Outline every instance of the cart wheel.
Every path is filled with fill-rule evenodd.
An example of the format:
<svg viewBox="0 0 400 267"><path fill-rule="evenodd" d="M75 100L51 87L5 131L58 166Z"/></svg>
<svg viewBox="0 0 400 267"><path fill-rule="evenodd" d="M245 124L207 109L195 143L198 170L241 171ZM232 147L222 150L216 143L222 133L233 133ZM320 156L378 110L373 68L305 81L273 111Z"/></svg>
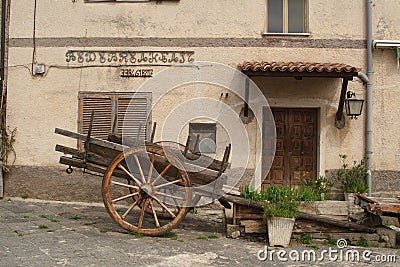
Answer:
<svg viewBox="0 0 400 267"><path fill-rule="evenodd" d="M126 229L152 236L158 236L172 229L179 224L189 210L188 205L191 201L192 196L190 186L190 181L187 174L176 157L169 153L167 158L164 150L152 145L146 145L146 149L142 148L132 148L120 154L112 161L107 170L103 179L102 192L104 205L112 218L121 226ZM168 216L162 216L162 214L168 214Z"/></svg>

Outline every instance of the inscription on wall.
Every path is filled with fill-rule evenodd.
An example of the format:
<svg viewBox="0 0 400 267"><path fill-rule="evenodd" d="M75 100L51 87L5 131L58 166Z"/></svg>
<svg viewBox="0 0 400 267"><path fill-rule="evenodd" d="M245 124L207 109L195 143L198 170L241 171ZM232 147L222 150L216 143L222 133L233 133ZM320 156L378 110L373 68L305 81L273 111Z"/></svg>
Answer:
<svg viewBox="0 0 400 267"><path fill-rule="evenodd" d="M189 63L194 62L194 58L192 58L194 51L103 51L81 50L68 50L66 54L66 63L78 63L108 64L112 64L127 65L131 64L140 65L167 65Z"/></svg>
<svg viewBox="0 0 400 267"><path fill-rule="evenodd" d="M154 70L150 68L121 68L120 72L120 76L123 77L152 77L154 72Z"/></svg>

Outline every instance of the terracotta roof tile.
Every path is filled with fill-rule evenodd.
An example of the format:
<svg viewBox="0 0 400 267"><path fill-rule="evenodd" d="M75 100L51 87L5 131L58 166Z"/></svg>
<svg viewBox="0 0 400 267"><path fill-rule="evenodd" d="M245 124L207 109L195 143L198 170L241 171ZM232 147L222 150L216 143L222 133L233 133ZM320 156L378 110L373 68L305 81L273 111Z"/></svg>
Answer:
<svg viewBox="0 0 400 267"><path fill-rule="evenodd" d="M264 62L266 61L258 62L248 62L246 61L239 65L239 68L243 71L247 71L249 70L254 71L287 72L339 72L357 72L361 71L361 68L356 68L356 67L341 63L329 63L307 62Z"/></svg>

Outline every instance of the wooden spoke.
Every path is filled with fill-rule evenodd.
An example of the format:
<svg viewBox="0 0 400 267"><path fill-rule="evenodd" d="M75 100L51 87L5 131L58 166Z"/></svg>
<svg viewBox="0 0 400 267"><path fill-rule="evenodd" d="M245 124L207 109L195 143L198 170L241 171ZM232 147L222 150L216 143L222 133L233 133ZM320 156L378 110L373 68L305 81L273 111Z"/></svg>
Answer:
<svg viewBox="0 0 400 267"><path fill-rule="evenodd" d="M111 184L113 184L125 187L134 189L139 190L140 188L136 186L131 185L118 182L114 181L111 181Z"/></svg>
<svg viewBox="0 0 400 267"><path fill-rule="evenodd" d="M136 200L128 209L121 217L123 219L127 218L126 217L133 209L139 202L141 199L141 197L138 197Z"/></svg>
<svg viewBox="0 0 400 267"><path fill-rule="evenodd" d="M139 192L134 192L136 193L129 194L125 196L112 200L112 203L116 203L117 202L131 197L139 194Z"/></svg>
<svg viewBox="0 0 400 267"><path fill-rule="evenodd" d="M164 209L170 214L172 218L176 218L176 215L168 209L168 207L160 201L157 197L153 196L152 196L155 201Z"/></svg>
<svg viewBox="0 0 400 267"><path fill-rule="evenodd" d="M154 189L156 189L161 188L166 186L175 184L181 182L181 180L176 180L174 181L173 181L162 184L155 186Z"/></svg>
<svg viewBox="0 0 400 267"><path fill-rule="evenodd" d="M133 156L137 165L138 169L142 179L143 183L146 183L146 180L142 170L141 165L139 161L138 157L135 153Z"/></svg>
<svg viewBox="0 0 400 267"><path fill-rule="evenodd" d="M148 183L152 182L151 181L152 174L154 166L155 158L155 154L152 153L151 156L151 162L150 166L149 171L147 182Z"/></svg>
<svg viewBox="0 0 400 267"><path fill-rule="evenodd" d="M143 184L127 170L123 165L119 164L118 163L118 168L122 169L124 172L130 176L130 178L132 178L135 182L136 183L140 186Z"/></svg>
<svg viewBox="0 0 400 267"><path fill-rule="evenodd" d="M158 180L160 178L165 174L172 165L170 162L166 167L157 177L152 183L153 186Z"/></svg>
<svg viewBox="0 0 400 267"><path fill-rule="evenodd" d="M154 204L152 199L149 199L150 206L153 214L155 223L157 228L160 228L160 226L157 215L155 209Z"/></svg>
<svg viewBox="0 0 400 267"><path fill-rule="evenodd" d="M146 200L146 197L143 201L140 215L138 224L138 228L142 228L142 226L144 215L146 203L147 198Z"/></svg>
<svg viewBox="0 0 400 267"><path fill-rule="evenodd" d="M160 192L155 192L155 194L160 195L166 197L172 198L173 199L184 200L185 198L175 196Z"/></svg>

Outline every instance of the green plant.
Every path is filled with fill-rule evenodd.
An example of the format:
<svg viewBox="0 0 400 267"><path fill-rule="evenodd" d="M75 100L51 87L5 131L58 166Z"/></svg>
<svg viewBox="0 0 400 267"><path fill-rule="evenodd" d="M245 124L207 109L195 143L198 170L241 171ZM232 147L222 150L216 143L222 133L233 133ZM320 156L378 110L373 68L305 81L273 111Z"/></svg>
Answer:
<svg viewBox="0 0 400 267"><path fill-rule="evenodd" d="M365 166L363 161L358 162L353 160L353 165L350 169L349 166L346 162L347 156L345 155L340 155L342 163L341 169L337 170L337 176L344 188L345 192L352 193L364 193L368 192L368 187L366 183L367 170Z"/></svg>
<svg viewBox="0 0 400 267"><path fill-rule="evenodd" d="M170 232L167 232L161 235L161 237L166 238L171 238L177 236L175 234L169 231Z"/></svg>
<svg viewBox="0 0 400 267"><path fill-rule="evenodd" d="M264 215L267 216L276 217L293 218L297 217L299 207L298 192L294 189L287 186L277 186L273 185L266 188L261 194L265 199L266 205L264 208Z"/></svg>
<svg viewBox="0 0 400 267"><path fill-rule="evenodd" d="M218 239L219 237L215 235L210 235L206 237L209 239Z"/></svg>
<svg viewBox="0 0 400 267"><path fill-rule="evenodd" d="M241 193L241 197L255 201L265 203L264 211L264 215L274 217L295 218L298 213L299 203L299 199L298 190L291 188L287 186L280 186L272 185L263 190L259 192L252 189L248 186L245 186Z"/></svg>
<svg viewBox="0 0 400 267"><path fill-rule="evenodd" d="M131 231L133 230L128 229L128 233L131 235L133 235L137 238L141 238L144 237L144 234L139 232Z"/></svg>
<svg viewBox="0 0 400 267"><path fill-rule="evenodd" d="M333 238L332 237L330 234L326 234L326 240L324 242L325 245L331 245L329 246L337 245L337 240L336 240Z"/></svg>
<svg viewBox="0 0 400 267"><path fill-rule="evenodd" d="M299 189L299 200L308 202L319 201L323 200L324 197L325 199L325 194L328 193L334 184L334 182L330 181L330 180L323 176L319 176L319 178L315 179L307 179L303 180L301 187Z"/></svg>
<svg viewBox="0 0 400 267"><path fill-rule="evenodd" d="M302 233L300 239L300 240L302 244L306 244L308 245L312 244L312 238L311 234L307 233Z"/></svg>
<svg viewBox="0 0 400 267"><path fill-rule="evenodd" d="M72 217L71 215L69 219L74 220L78 220L81 218L77 215L72 215Z"/></svg>
<svg viewBox="0 0 400 267"><path fill-rule="evenodd" d="M98 231L102 232L100 233L107 233L108 231L109 230L102 229Z"/></svg>
<svg viewBox="0 0 400 267"><path fill-rule="evenodd" d="M303 186L298 189L298 196L300 201L309 202L319 201L322 200L321 197L321 195L317 193L314 189L306 186Z"/></svg>
<svg viewBox="0 0 400 267"><path fill-rule="evenodd" d="M197 239L201 240L205 240L209 239L205 236L200 236L198 237L197 238Z"/></svg>
<svg viewBox="0 0 400 267"><path fill-rule="evenodd" d="M39 225L38 228L41 229L47 229L49 228L45 225Z"/></svg>
<svg viewBox="0 0 400 267"><path fill-rule="evenodd" d="M361 236L359 240L357 242L357 246L364 247L368 247L370 246L367 239L363 236Z"/></svg>

